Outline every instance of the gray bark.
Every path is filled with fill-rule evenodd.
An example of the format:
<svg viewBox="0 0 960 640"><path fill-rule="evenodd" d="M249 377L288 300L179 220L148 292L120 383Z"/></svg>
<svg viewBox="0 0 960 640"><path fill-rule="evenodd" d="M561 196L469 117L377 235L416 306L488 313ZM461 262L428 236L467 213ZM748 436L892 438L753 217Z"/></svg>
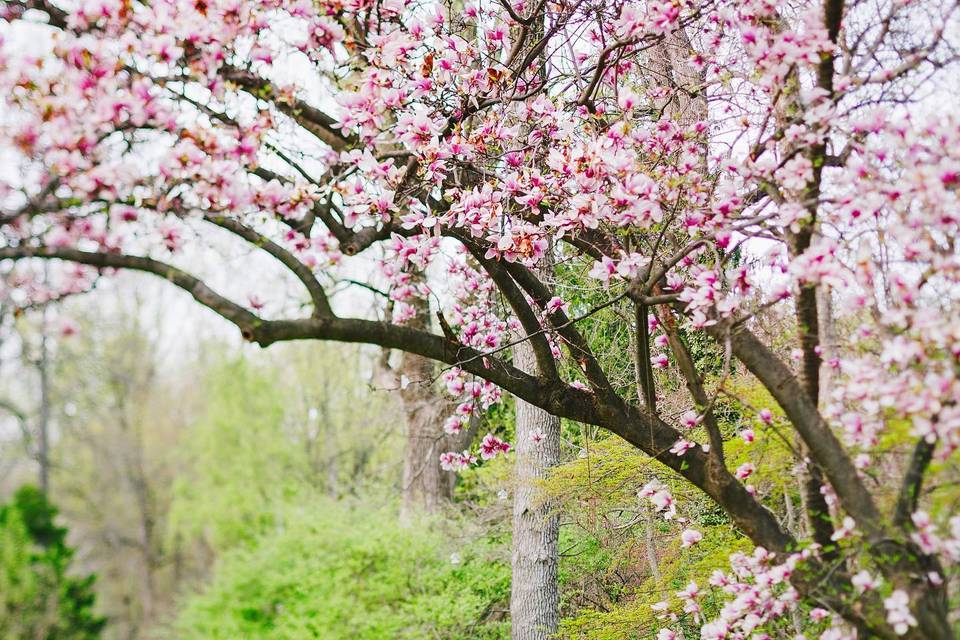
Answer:
<svg viewBox="0 0 960 640"><path fill-rule="evenodd" d="M665 596L659 564L656 545L654 537L654 520L652 510L648 504L640 504L639 507L642 510L644 518L644 531L647 560L651 574L661 595Z"/></svg>
<svg viewBox="0 0 960 640"><path fill-rule="evenodd" d="M41 320L40 352L37 364L40 384L40 400L38 430L38 443L37 458L39 469L39 482L41 492L45 495L49 494L50 463L49 454L50 408L51 408L49 371L50 367L48 336L49 327L48 318L48 309L46 305L42 311Z"/></svg>
<svg viewBox="0 0 960 640"><path fill-rule="evenodd" d="M830 364L830 360L835 356L838 343L838 337L834 318L831 289L827 286L819 286L817 290L817 305L819 320L819 342L822 352L820 373L819 400L821 407L827 403L833 387L833 369Z"/></svg>
<svg viewBox="0 0 960 640"><path fill-rule="evenodd" d="M556 632L559 619L557 576L559 520L548 500L542 495L538 483L559 460L560 420L545 411L518 398L516 402L515 474L516 478L514 493L511 613L512 629L512 640L545 640ZM517 367L524 371L536 374L536 364L533 350L527 341L514 347L514 360ZM531 435L539 431L546 436L539 442L534 442Z"/></svg>

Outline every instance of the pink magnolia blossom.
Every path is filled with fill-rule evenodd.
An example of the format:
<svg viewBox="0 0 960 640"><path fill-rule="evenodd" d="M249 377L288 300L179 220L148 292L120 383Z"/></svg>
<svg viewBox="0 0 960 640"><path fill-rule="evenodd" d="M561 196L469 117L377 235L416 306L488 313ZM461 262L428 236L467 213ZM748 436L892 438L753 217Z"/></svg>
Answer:
<svg viewBox="0 0 960 640"><path fill-rule="evenodd" d="M681 534L681 547L686 548L690 547L700 542L703 538L703 534L698 531L691 529L685 529Z"/></svg>
<svg viewBox="0 0 960 640"><path fill-rule="evenodd" d="M491 434L487 434L483 439L480 446L480 457L484 460L488 460L493 458L502 453L507 453L511 448L509 444L497 438Z"/></svg>
<svg viewBox="0 0 960 640"><path fill-rule="evenodd" d="M908 594L902 590L895 590L889 597L885 598L883 602L887 617L887 622L892 625L895 631L899 635L905 635L910 629L918 624L917 620L910 611L909 606L910 599Z"/></svg>
<svg viewBox="0 0 960 640"><path fill-rule="evenodd" d="M851 577L851 582L857 591L862 592L871 591L877 589L880 583L866 570L862 570Z"/></svg>
<svg viewBox="0 0 960 640"><path fill-rule="evenodd" d="M696 447L696 443L691 442L684 439L680 439L671 447L669 451L673 454L677 456L683 456L686 452L695 447Z"/></svg>

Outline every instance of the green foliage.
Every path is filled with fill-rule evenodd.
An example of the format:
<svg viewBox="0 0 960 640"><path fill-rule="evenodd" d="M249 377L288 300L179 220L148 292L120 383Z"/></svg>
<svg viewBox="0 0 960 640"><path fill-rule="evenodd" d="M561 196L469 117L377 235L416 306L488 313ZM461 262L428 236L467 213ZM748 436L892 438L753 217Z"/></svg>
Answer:
<svg viewBox="0 0 960 640"><path fill-rule="evenodd" d="M265 640L336 639L364 640L434 638L475 640L508 638L509 630L500 613L509 598L510 562L484 541L454 541L434 527L401 528L391 512L322 500L308 508L287 508L283 525L246 546L233 549L222 557L211 585L204 592L187 600L171 631L171 637L186 640L252 638Z"/></svg>
<svg viewBox="0 0 960 640"><path fill-rule="evenodd" d="M283 410L275 383L261 371L242 359L226 361L214 369L206 379L206 390L209 395L207 410L188 435L184 448L190 470L176 485L174 506L171 514L172 530L189 536L207 533L214 548L225 548L242 541L248 541L275 523L270 505L284 501L297 490L295 470L302 467L301 453L283 439L282 426Z"/></svg>
<svg viewBox="0 0 960 640"><path fill-rule="evenodd" d="M718 376L724 374L724 364L725 358L723 348L702 331L691 331L680 329L681 336L692 358L697 371L701 372L701 375ZM732 360L729 368L732 372Z"/></svg>
<svg viewBox="0 0 960 640"><path fill-rule="evenodd" d="M653 463L649 457L615 436L581 437L582 454L557 467L543 485L564 513L561 548L565 551L560 568L563 614L559 637L572 640L649 639L663 626L650 606L665 599L675 611L683 608L675 594L694 580L704 593L700 601L705 619L717 614L725 596L707 589L708 578L715 569L728 569L730 553L752 550L752 543L733 527L728 517L717 505L683 479ZM735 377L726 384L738 401L721 395L713 407L726 442L727 463L732 469L747 461L758 462L758 471L748 480L758 489L758 495L774 510L782 513L784 496L796 490L796 481L791 475L776 472L793 465L791 447L779 435L781 417L775 410L773 424L766 427L755 421L745 422L743 416L756 414L757 408L774 406L771 398L755 386ZM651 512L645 501L637 499L637 491L653 478L666 485L680 504L687 522L668 521ZM680 548L679 533L687 526L702 532L704 540L689 549ZM700 633L692 618L671 625L694 638ZM748 445L736 434L745 427L755 428L757 440ZM648 558L655 555L659 580L655 578ZM692 437L703 442L707 435L696 428Z"/></svg>
<svg viewBox="0 0 960 640"><path fill-rule="evenodd" d="M586 276L590 265L578 260L560 260L553 271L557 295L570 305L570 317L586 316L576 324L579 331L589 343L592 351L602 363L612 385L625 397L635 397L635 380L631 330L633 319L633 307L627 300L610 306L610 299L615 293L595 279ZM564 379L585 381L581 364L567 353L561 367Z"/></svg>
<svg viewBox="0 0 960 640"><path fill-rule="evenodd" d="M312 345L280 352L276 364L238 357L223 359L207 371L203 379L204 412L185 436L180 454L186 464L176 483L169 536L181 535L187 539L203 537L217 552L249 541L283 522L278 507L298 499L308 503L320 495L330 495L374 489L376 481L390 483L397 465L389 464L393 443L402 431L380 397L368 391L358 372L360 364L355 350Z"/></svg>
<svg viewBox="0 0 960 640"><path fill-rule="evenodd" d="M493 640L508 635L508 623L503 620L509 597L509 552L486 533L470 536L458 525L455 539L443 533L444 522L429 522L402 528L391 508L358 506L351 500L330 497L361 493L363 505L377 504L380 493L396 492L396 442L403 430L383 400L366 390L359 373L362 363L345 368L343 358L356 352L309 347L285 351L276 361L233 358L221 360L204 375L205 410L182 439L185 463L177 484L168 535L202 539L219 556L211 583L200 592L185 598L169 633L172 638L256 638L277 639L322 638L472 638ZM486 473L502 477L503 466L492 460Z"/></svg>
<svg viewBox="0 0 960 640"><path fill-rule="evenodd" d="M57 511L35 487L24 486L17 491L9 504L0 507L0 637L4 640L19 640L27 638L43 638L47 640L91 640L99 637L106 620L94 615L93 576L75 577L66 575L74 552L65 542L67 530L54 524Z"/></svg>
<svg viewBox="0 0 960 640"><path fill-rule="evenodd" d="M724 446L727 466L733 469L746 462L753 462L758 470L747 480L757 488L758 496L766 502L769 507L779 512L787 495L799 509L800 502L798 477L795 473L783 472L796 466L797 462L795 458L796 442L782 412L767 390L755 382L735 378L727 383L730 393L737 400L724 399L717 412L728 419L721 418L721 426L728 439ZM774 417L769 425L754 419L749 422L740 419L741 415L755 416L763 408L769 409ZM756 440L749 444L734 435L737 431L749 427L756 431Z"/></svg>

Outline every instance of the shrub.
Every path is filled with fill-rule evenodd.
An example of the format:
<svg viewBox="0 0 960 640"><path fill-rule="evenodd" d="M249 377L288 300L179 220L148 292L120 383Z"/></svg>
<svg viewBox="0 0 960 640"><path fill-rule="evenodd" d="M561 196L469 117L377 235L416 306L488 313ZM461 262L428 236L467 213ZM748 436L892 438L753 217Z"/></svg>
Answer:
<svg viewBox="0 0 960 640"><path fill-rule="evenodd" d="M508 601L510 567L487 542L455 543L435 527L399 527L394 516L385 510L362 509L328 501L308 508L288 509L275 531L258 538L253 544L232 549L221 558L210 586L204 591L187 599L171 630L171 636L182 639L255 638L266 640L297 640L310 638L364 640L433 638L494 639L508 637L508 624L500 619Z"/></svg>
<svg viewBox="0 0 960 640"><path fill-rule="evenodd" d="M24 486L15 493L11 502L0 507L0 637L4 640L21 640L29 638L42 638L46 640L92 640L100 637L106 620L93 614L95 599L93 588L95 576L74 577L67 574L74 551L65 542L67 530L53 524L58 511L36 487Z"/></svg>

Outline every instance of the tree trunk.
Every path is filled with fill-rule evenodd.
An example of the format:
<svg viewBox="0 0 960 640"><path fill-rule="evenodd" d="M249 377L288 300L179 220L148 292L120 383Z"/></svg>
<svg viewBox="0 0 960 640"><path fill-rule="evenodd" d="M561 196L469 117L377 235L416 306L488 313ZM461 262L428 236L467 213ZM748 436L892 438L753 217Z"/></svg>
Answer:
<svg viewBox="0 0 960 640"><path fill-rule="evenodd" d="M475 433L475 422L471 420L471 427L456 435L445 434L442 427L445 420L454 412L456 405L433 385L436 375L435 362L424 357L404 352L396 372L401 388L401 398L406 427L406 441L402 480L401 522L410 522L416 512L434 514L452 498L456 475L441 469L439 459L443 452L466 449ZM410 323L420 328L430 327L429 304L426 300L418 302L417 315Z"/></svg>
<svg viewBox="0 0 960 640"><path fill-rule="evenodd" d="M651 575L662 598L666 596L663 586L654 534L654 530L655 524L652 509L648 504L639 504L639 509L642 510L644 518L644 525L645 547L647 560Z"/></svg>
<svg viewBox="0 0 960 640"><path fill-rule="evenodd" d="M819 319L819 342L822 352L822 358L820 370L819 391L819 401L822 409L829 401L829 397L833 388L833 368L830 362L835 357L838 339L834 318L831 289L827 286L819 286L817 290L817 307Z"/></svg>
<svg viewBox="0 0 960 640"><path fill-rule="evenodd" d="M452 497L455 475L441 470L439 463L440 454L453 448L442 430L443 421L451 410L452 406L435 392L431 383L433 376L433 363L424 358L404 353L399 371L406 386L401 392L404 415L407 430L402 481L402 518L407 521L414 512L436 513L441 505Z"/></svg>
<svg viewBox="0 0 960 640"><path fill-rule="evenodd" d="M50 464L49 459L49 441L51 402L50 395L50 369L48 335L49 329L48 308L46 304L41 313L40 351L37 365L40 384L40 406L39 410L37 458L39 469L39 478L40 490L45 496L49 495Z"/></svg>
<svg viewBox="0 0 960 640"><path fill-rule="evenodd" d="M546 476L548 469L559 461L560 419L517 398L516 405L515 470L516 480L514 497L511 614L513 640L545 640L556 632L559 619L557 578L559 519L553 512L551 503L543 499L537 482ZM536 374L536 366L533 350L526 341L514 347L514 362L522 370ZM536 443L532 436L542 433L544 437Z"/></svg>

